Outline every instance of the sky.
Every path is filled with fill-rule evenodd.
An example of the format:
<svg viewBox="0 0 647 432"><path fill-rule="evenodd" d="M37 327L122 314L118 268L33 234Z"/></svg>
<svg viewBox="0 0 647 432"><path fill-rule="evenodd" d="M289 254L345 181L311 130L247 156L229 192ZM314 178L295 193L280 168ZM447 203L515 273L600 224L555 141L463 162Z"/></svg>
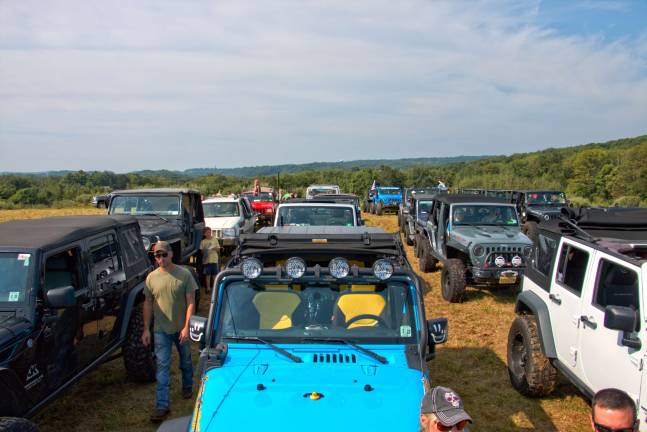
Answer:
<svg viewBox="0 0 647 432"><path fill-rule="evenodd" d="M231 1L175 0L103 1L93 0L0 0L0 172L25 172L59 170L104 170L126 172L143 169L181 170L198 167L232 167L362 159L507 154L604 141L647 134L647 0L473 0L287 0Z"/></svg>

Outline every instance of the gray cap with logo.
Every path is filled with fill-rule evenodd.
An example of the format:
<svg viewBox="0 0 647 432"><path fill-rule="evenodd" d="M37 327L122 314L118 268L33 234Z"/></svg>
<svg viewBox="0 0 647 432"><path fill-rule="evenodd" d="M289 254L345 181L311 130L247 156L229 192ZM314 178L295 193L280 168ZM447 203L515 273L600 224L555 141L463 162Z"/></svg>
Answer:
<svg viewBox="0 0 647 432"><path fill-rule="evenodd" d="M463 401L458 394L449 388L439 386L433 388L424 395L421 404L421 413L432 413L438 418L439 422L445 426L452 426L461 421L466 420L472 422L471 418L464 409Z"/></svg>

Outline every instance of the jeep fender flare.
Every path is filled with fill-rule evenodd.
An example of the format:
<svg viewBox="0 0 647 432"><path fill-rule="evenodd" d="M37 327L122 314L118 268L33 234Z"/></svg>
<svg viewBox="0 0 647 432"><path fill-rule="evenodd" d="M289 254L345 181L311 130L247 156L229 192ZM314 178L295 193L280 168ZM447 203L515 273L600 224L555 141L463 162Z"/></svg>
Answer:
<svg viewBox="0 0 647 432"><path fill-rule="evenodd" d="M119 340L124 342L128 328L128 324L134 308L138 305L138 298L143 298L144 294L143 293L145 286L145 281L142 281L130 290L127 297L124 302L123 307L122 319L120 324L121 326L119 334Z"/></svg>
<svg viewBox="0 0 647 432"><path fill-rule="evenodd" d="M0 405L3 409L10 409L12 412L0 412L0 416L22 416L29 408L27 401L29 400L24 388L14 370L3 367L0 370L0 389L2 389L3 398L5 401ZM8 406L4 406L6 402Z"/></svg>
<svg viewBox="0 0 647 432"><path fill-rule="evenodd" d="M550 317L548 309L544 301L536 294L530 291L523 291L518 295L515 310L516 314L526 313L530 313L536 316L538 333L543 354L549 358L557 358L557 356Z"/></svg>

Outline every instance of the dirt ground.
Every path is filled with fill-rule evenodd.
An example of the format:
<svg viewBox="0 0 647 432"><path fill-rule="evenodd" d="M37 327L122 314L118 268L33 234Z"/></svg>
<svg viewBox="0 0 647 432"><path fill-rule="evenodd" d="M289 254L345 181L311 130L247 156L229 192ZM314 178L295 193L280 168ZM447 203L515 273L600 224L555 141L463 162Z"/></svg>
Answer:
<svg viewBox="0 0 647 432"><path fill-rule="evenodd" d="M463 396L467 409L475 420L472 431L590 431L588 415L590 408L589 404L573 385L561 377L555 392L549 397L542 399L528 399L517 393L510 385L506 365L507 332L514 317L514 304L516 293L511 288L483 289L469 287L465 301L459 304L450 304L444 301L439 293L440 272L419 273L426 282L425 306L428 318L444 316L449 318L449 341L438 348L436 358L429 363L433 384L451 387ZM121 359L116 359L91 373L76 384L62 397L50 405L34 419L43 432L76 431L152 431L157 427L150 424L148 417L154 402L155 384L136 384L127 381ZM179 371L175 368L172 372L172 417L190 415L194 402L180 399ZM39 217L54 214L80 214L67 208L64 213L58 210L20 214L15 211L0 211L0 221L21 217ZM393 216L378 216L366 215L368 225L380 226L391 232L397 231L397 218ZM418 263L410 246L404 247L414 269L418 271ZM200 313L206 317L208 311L208 302L203 297ZM197 349L194 345L194 361L197 361ZM174 353L174 368L178 358Z"/></svg>

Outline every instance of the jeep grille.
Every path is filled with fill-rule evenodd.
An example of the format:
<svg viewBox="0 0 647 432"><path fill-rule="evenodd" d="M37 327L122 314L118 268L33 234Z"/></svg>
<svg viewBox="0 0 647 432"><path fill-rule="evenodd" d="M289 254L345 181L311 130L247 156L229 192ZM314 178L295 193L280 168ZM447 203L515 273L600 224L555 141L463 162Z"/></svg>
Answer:
<svg viewBox="0 0 647 432"><path fill-rule="evenodd" d="M355 354L351 354L327 353L315 353L313 356L313 363L356 363L356 358Z"/></svg>
<svg viewBox="0 0 647 432"><path fill-rule="evenodd" d="M487 256L485 261L486 267L496 267L495 260L497 256L503 256L506 262L503 268L513 267L512 262L512 258L516 255L522 258L522 263L520 267L525 266L526 262L525 258L523 254L523 247L519 246L491 246L486 248L486 252Z"/></svg>

